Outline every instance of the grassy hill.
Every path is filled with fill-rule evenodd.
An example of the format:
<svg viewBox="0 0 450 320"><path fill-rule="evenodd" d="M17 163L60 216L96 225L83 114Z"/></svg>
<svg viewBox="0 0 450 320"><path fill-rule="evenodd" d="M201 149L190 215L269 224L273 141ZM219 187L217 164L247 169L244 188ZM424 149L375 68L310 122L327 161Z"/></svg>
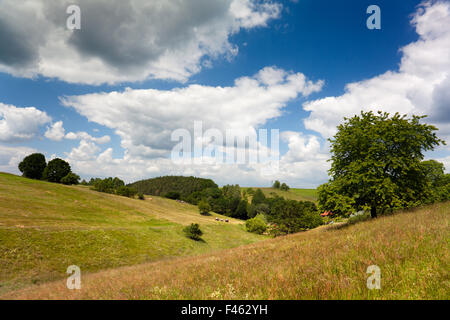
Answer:
<svg viewBox="0 0 450 320"><path fill-rule="evenodd" d="M313 201L313 202L317 201L318 194L316 189L304 189L292 188L287 191L281 191L280 189L270 188L258 188L262 190L266 197L268 196L272 196L272 192L287 199L301 201ZM241 188L242 190L246 190L250 188ZM257 187L253 187L255 188L251 188L254 190L258 189Z"/></svg>
<svg viewBox="0 0 450 320"><path fill-rule="evenodd" d="M200 216L197 207L158 197L148 197L145 201L92 191L88 187L59 185L46 182L27 179L13 175L0 173L0 293L32 284L37 284L66 277L66 268L73 264L80 266L85 273L158 260L170 257L198 254L252 243L266 238L246 232L241 221L232 219L230 223L216 222L214 218L219 215ZM185 237L182 231L183 227L191 223L199 223L204 234L204 242L196 242Z"/></svg>
<svg viewBox="0 0 450 320"><path fill-rule="evenodd" d="M185 257L104 271L82 277L82 290L71 291L66 288L64 280L7 293L0 298L69 299L265 299L450 299L449 271L450 267L449 247L450 231L449 227L450 203L448 202L351 225L324 226L310 231L264 241L249 245L194 257ZM369 265L378 265L381 270L381 290L368 290L366 286L368 275L366 271Z"/></svg>

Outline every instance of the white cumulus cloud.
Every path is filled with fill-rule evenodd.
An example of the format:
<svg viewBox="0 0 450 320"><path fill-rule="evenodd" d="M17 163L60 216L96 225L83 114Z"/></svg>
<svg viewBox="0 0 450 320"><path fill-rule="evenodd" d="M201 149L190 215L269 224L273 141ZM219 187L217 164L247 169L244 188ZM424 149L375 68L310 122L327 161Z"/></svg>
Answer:
<svg viewBox="0 0 450 320"><path fill-rule="evenodd" d="M49 139L55 141L60 141L64 138L65 134L65 130L63 126L63 122L61 121L59 121L54 123L49 127L47 127L47 129L44 135Z"/></svg>
<svg viewBox="0 0 450 320"><path fill-rule="evenodd" d="M117 92L90 94L79 96L63 97L62 102L65 106L72 107L79 113L91 121L115 130L116 134L121 137L121 146L133 157L148 158L166 156L175 144L171 139L172 132L177 129L185 129L192 132L195 121L202 121L204 132L210 128L219 129L224 135L226 130L252 133L269 119L275 118L281 115L281 109L291 100L300 95L306 96L314 92L321 91L322 81L313 82L309 80L301 73L293 73L271 67L263 69L253 77L243 77L236 80L234 86L226 87L215 87L196 85L168 90L161 90L149 89L139 90L127 89L122 92Z"/></svg>
<svg viewBox="0 0 450 320"><path fill-rule="evenodd" d="M39 110L34 107L30 107L22 108L11 105L0 103L0 142L15 142L29 140L35 137L39 132L40 127L50 122L51 118L44 112Z"/></svg>
<svg viewBox="0 0 450 320"><path fill-rule="evenodd" d="M33 77L39 75L57 78L67 82L93 84L141 81L150 78L184 81L201 70L202 65L210 65L213 60L222 56L229 59L238 53L238 47L229 41L230 36L241 30L267 26L268 21L280 17L282 5L276 2L253 0L191 0L187 1L169 0L79 0L75 2L68 0L24 0L18 5L16 0L2 0L0 7L0 71L23 77ZM67 30L66 20L69 16L66 12L67 6L77 4L81 11L81 30Z"/></svg>

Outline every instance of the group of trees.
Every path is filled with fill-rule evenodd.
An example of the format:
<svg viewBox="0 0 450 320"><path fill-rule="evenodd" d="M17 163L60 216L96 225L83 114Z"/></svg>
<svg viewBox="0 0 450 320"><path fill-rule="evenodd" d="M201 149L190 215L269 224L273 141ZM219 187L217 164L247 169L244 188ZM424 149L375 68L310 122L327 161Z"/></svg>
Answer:
<svg viewBox="0 0 450 320"><path fill-rule="evenodd" d="M200 212L205 212L205 207L210 208L214 211L234 218L246 220L247 230L251 232L262 233L267 229L267 223L276 227L275 234L286 234L314 228L322 224L322 220L315 204L309 201L303 201L287 200L282 197L275 194L271 197L266 197L260 188L253 191L251 200L250 202L245 192L241 193L240 185L227 185L214 193L215 197L211 197L211 193L205 193L206 196L198 203Z"/></svg>
<svg viewBox="0 0 450 320"><path fill-rule="evenodd" d="M164 176L155 178L138 181L131 184L129 186L141 193L158 196L165 196L172 199L183 199L195 192L210 188L219 188L211 179L206 179L194 177L176 176Z"/></svg>
<svg viewBox="0 0 450 320"><path fill-rule="evenodd" d="M283 191L288 191L290 189L288 185L285 183L280 183L280 181L276 180L275 181L272 186L273 188L282 190Z"/></svg>
<svg viewBox="0 0 450 320"><path fill-rule="evenodd" d="M106 193L115 194L122 196L133 198L138 194L139 199L144 199L143 194L137 192L135 189L125 185L124 181L116 177L110 177L105 179L97 178L91 178L89 182L83 180L81 184L83 185L87 185L91 186L93 190Z"/></svg>
<svg viewBox="0 0 450 320"><path fill-rule="evenodd" d="M353 212L364 210L370 211L373 218L380 214L398 209L413 207L437 201L442 201L450 199L450 178L448 174L444 176L444 166L435 160L423 161L425 151L433 150L436 146L446 143L437 137L434 126L421 123L422 116L414 116L408 118L397 113L391 116L387 113L360 112L362 113L351 118L345 118L344 123L338 126L337 134L330 140L332 153L330 174L331 178L329 182L319 187L319 206L321 210L330 210L338 215L346 216Z"/></svg>
<svg viewBox="0 0 450 320"><path fill-rule="evenodd" d="M19 164L18 168L22 173L24 177L34 179L45 180L50 182L61 183L70 185L79 183L80 177L71 171L70 164L62 159L56 158L47 163L44 155L40 153L34 153L24 158Z"/></svg>

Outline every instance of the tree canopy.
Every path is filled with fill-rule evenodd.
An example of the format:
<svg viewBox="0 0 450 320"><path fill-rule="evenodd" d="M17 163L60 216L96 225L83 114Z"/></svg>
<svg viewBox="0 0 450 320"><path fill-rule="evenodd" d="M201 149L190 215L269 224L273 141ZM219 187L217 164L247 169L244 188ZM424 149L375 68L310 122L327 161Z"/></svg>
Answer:
<svg viewBox="0 0 450 320"><path fill-rule="evenodd" d="M44 171L47 165L46 160L44 155L39 153L34 153L22 159L24 160L19 163L18 169L22 172L23 176L28 178L35 179L41 179Z"/></svg>
<svg viewBox="0 0 450 320"><path fill-rule="evenodd" d="M331 180L319 188L319 204L321 209L330 210L341 215L347 215L351 210L370 209L372 217L376 217L378 212L383 212L389 209L403 208L417 205L431 193L421 162L424 157L424 151L433 150L435 146L445 142L439 139L435 132L437 128L431 125L421 123L421 119L426 116L413 116L409 118L405 115L396 114L392 116L387 113L360 112L362 113L351 118L345 118L343 124L339 125L336 135L330 140L331 144L332 162L330 172Z"/></svg>
<svg viewBox="0 0 450 320"><path fill-rule="evenodd" d="M48 164L43 173L43 178L49 182L53 182L60 183L62 178L69 174L71 172L71 168L68 162L58 158L56 158L48 162Z"/></svg>

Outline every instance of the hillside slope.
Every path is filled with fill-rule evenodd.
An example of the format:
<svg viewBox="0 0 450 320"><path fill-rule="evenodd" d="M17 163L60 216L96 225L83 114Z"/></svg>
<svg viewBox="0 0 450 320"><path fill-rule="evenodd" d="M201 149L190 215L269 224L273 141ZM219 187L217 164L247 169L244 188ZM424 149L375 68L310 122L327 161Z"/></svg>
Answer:
<svg viewBox="0 0 450 320"><path fill-rule="evenodd" d="M195 206L157 197L148 197L145 201L96 192L81 186L66 186L28 179L0 172L0 293L28 285L59 279L66 276L66 268L73 264L80 266L84 272L92 272L110 268L158 260L163 258L195 254L252 243L266 238L246 232L241 221L230 219L230 223L214 221L216 216L201 216ZM204 234L202 242L196 242L185 237L182 231L183 227L191 223L199 223Z"/></svg>
<svg viewBox="0 0 450 320"><path fill-rule="evenodd" d="M0 298L69 299L266 299L450 299L449 271L450 202L423 208L349 226L322 227L306 232L264 241L250 245L195 257L183 258L115 269L82 277L82 289L73 291L66 289L64 281L32 287L5 295ZM381 270L381 290L368 290L366 286L368 275L366 271L369 265L378 265Z"/></svg>
<svg viewBox="0 0 450 320"><path fill-rule="evenodd" d="M317 201L318 194L316 189L304 189L292 188L287 191L283 191L279 189L273 188L260 188L266 197L272 197L274 193L279 196L283 197L287 199L299 201L310 201L314 202ZM250 188L241 188L244 190L248 190ZM254 190L258 189L258 187L251 188Z"/></svg>

